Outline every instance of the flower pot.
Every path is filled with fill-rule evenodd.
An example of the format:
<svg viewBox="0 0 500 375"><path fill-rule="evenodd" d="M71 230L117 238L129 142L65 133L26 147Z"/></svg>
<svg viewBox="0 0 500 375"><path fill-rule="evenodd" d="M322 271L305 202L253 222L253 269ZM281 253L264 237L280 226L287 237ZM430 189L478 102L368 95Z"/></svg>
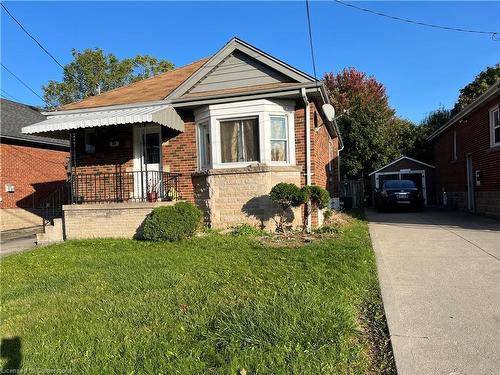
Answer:
<svg viewBox="0 0 500 375"><path fill-rule="evenodd" d="M148 202L156 202L157 200L157 192L150 192L147 194L147 198Z"/></svg>

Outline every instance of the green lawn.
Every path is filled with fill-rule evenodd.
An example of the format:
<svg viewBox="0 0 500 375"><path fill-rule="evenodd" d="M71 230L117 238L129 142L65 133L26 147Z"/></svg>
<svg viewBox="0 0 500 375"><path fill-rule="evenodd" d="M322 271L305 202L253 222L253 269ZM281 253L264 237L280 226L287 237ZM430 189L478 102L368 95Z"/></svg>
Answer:
<svg viewBox="0 0 500 375"><path fill-rule="evenodd" d="M262 246L255 237L212 234L178 243L153 243L123 240L73 241L3 258L1 262L1 283L2 313L1 318L3 368L16 367L32 372L54 369L75 373L118 374L164 373L169 374L236 373L264 374L360 374L392 371L379 295L374 256L365 222L357 221L334 238L326 238L298 248L277 248Z"/></svg>

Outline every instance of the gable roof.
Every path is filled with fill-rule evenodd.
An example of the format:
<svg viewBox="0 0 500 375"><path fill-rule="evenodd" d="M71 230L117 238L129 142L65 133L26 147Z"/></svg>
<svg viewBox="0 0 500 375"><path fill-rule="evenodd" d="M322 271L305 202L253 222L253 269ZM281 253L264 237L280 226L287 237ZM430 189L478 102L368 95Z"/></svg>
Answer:
<svg viewBox="0 0 500 375"><path fill-rule="evenodd" d="M402 156L396 160L393 161L370 173L369 176L370 176L404 159L423 165L430 168L435 168L435 166L431 165L421 161L414 159L410 157L404 156Z"/></svg>
<svg viewBox="0 0 500 375"><path fill-rule="evenodd" d="M69 142L65 140L32 135L23 134L21 130L23 127L44 121L46 118L34 107L20 103L4 99L0 99L1 103L0 106L0 136L3 138L26 142L37 143L35 144L69 147Z"/></svg>
<svg viewBox="0 0 500 375"><path fill-rule="evenodd" d="M222 75L232 74L231 79L237 83L232 88L250 86L255 86L260 84L283 83L310 83L316 81L313 77L270 55L238 38L234 37L214 55L197 71L169 94L168 99L173 99L181 97L186 94L192 92L204 92L211 91L206 83L211 76L217 74ZM268 80L254 81L247 79L248 82L258 82L256 85L248 84L242 72L235 69L237 65L244 66L248 70L260 71L260 77L261 79L267 76ZM205 84L205 89L198 87Z"/></svg>
<svg viewBox="0 0 500 375"><path fill-rule="evenodd" d="M96 96L89 97L81 101L68 104L57 109L63 111L111 106L144 103L166 100L170 102L182 98L250 92L290 86L294 88L298 84L305 84L317 81L314 78L237 38L233 38L212 57L202 59L190 64L123 87L108 91ZM228 64L231 59L236 60L240 68L246 64L246 73L236 79L232 80L232 84L227 84L230 80L225 72L235 68L235 64ZM213 84L214 82L225 83L221 85ZM242 72L231 72L236 75ZM218 75L219 79L213 79Z"/></svg>
<svg viewBox="0 0 500 375"><path fill-rule="evenodd" d="M428 140L432 140L442 133L447 129L488 100L496 95L500 95L500 81L498 81L490 87L490 88L462 110L442 126L433 132L428 138Z"/></svg>
<svg viewBox="0 0 500 375"><path fill-rule="evenodd" d="M61 107L60 110L68 110L90 108L117 105L130 104L163 100L180 84L184 81L203 65L209 58L205 58L184 66L155 76L150 78L133 83L132 84L108 91L96 96L89 97L81 101L68 104Z"/></svg>

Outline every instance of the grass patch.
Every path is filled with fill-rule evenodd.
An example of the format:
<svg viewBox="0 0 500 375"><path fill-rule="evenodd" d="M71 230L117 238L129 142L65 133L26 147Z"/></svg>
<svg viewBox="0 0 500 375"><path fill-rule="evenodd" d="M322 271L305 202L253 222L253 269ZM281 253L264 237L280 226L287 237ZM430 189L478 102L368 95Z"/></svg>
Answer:
<svg viewBox="0 0 500 375"><path fill-rule="evenodd" d="M122 240L71 241L2 259L2 357L4 368L15 367L34 372L43 369L58 369L81 373L152 373L191 374L206 373L229 374L243 373L252 374L365 374L385 371L386 347L381 354L373 350L374 336L370 328L383 319L374 259L366 224L358 219L337 234L294 248L265 246L255 235L228 235L210 234L176 243L157 243Z"/></svg>

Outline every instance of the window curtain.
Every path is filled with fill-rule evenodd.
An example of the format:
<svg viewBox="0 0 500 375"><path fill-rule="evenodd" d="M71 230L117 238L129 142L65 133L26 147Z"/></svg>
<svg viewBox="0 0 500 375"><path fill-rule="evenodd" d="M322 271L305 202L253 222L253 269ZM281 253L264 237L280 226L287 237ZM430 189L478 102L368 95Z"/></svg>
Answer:
<svg viewBox="0 0 500 375"><path fill-rule="evenodd" d="M227 121L220 123L221 127L221 154L222 162L238 162L238 121Z"/></svg>
<svg viewBox="0 0 500 375"><path fill-rule="evenodd" d="M243 136L244 141L243 144L243 152L244 154L240 161L259 161L259 144L258 123L257 119L242 120Z"/></svg>

